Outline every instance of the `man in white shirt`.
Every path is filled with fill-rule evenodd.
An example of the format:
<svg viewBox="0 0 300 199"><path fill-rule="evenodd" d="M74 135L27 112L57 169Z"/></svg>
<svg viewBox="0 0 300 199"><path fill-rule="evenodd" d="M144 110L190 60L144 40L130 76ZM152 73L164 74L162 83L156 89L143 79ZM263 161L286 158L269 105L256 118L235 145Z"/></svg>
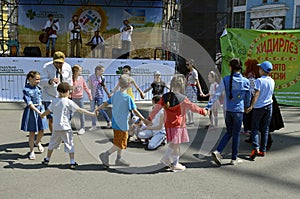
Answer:
<svg viewBox="0 0 300 199"><path fill-rule="evenodd" d="M70 64L66 63L65 60L65 56L63 52L59 51L58 51L54 53L53 59L54 60L47 63L45 63L41 72L41 78L40 85L42 89L42 102L45 107L45 111L46 110L51 102L54 98L58 97L57 86L58 86L60 82L68 82L71 86L73 85L72 76L72 70ZM47 116L50 131L52 132L52 128L53 120L52 114L48 115Z"/></svg>
<svg viewBox="0 0 300 199"><path fill-rule="evenodd" d="M72 20L69 24L70 36L71 48L70 57L80 57L80 49L82 41L81 35L81 31L82 27L81 28L81 23L79 23L79 19L78 15L73 15ZM76 49L76 56L74 53L75 47Z"/></svg>
<svg viewBox="0 0 300 199"><path fill-rule="evenodd" d="M126 53L126 58L128 58L129 57L131 41L131 37L133 30L133 26L130 25L128 20L123 20L123 25L120 29L121 34L122 48Z"/></svg>

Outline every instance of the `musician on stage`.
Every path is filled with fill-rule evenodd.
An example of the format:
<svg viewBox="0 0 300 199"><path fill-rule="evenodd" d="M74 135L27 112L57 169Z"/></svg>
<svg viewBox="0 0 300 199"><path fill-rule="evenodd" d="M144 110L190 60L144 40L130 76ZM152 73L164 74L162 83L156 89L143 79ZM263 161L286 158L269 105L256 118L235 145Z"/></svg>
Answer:
<svg viewBox="0 0 300 199"><path fill-rule="evenodd" d="M46 32L46 35L48 38L46 45L46 57L49 57L50 49L50 42L51 44L51 56L52 58L55 51L55 47L57 38L57 33L60 29L59 23L58 19L54 20L53 18L53 14L48 14L49 21L48 19L46 23L46 24L43 30Z"/></svg>
<svg viewBox="0 0 300 199"><path fill-rule="evenodd" d="M70 57L75 57L79 58L80 56L80 51L82 40L81 36L81 32L82 26L81 28L81 23L79 23L79 19L78 15L74 15L72 16L72 20L69 24L70 36L71 48ZM76 49L76 56L74 53L75 47Z"/></svg>
<svg viewBox="0 0 300 199"><path fill-rule="evenodd" d="M129 58L130 52L130 48L132 39L131 37L133 30L133 26L129 24L129 22L126 18L124 21L123 19L123 24L120 28L121 35L122 49L126 52L125 54L126 58Z"/></svg>
<svg viewBox="0 0 300 199"><path fill-rule="evenodd" d="M105 48L105 42L103 38L100 34L100 31L96 30L94 33L94 35L89 41L87 44L89 46L91 46L92 56L93 57L99 57L98 55L99 49L101 53L100 55L100 58L104 58Z"/></svg>

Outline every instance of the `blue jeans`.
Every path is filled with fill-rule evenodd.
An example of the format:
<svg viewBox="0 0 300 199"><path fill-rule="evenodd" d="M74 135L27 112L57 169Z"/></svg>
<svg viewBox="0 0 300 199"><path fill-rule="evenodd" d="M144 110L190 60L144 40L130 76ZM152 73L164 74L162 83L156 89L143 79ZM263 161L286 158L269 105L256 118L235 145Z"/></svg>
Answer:
<svg viewBox="0 0 300 199"><path fill-rule="evenodd" d="M72 99L80 108L84 108L84 102L83 98L72 98ZM85 115L77 112L75 112L74 115L77 114L79 114L80 118L80 128L84 128L85 124Z"/></svg>
<svg viewBox="0 0 300 199"><path fill-rule="evenodd" d="M240 132L242 124L243 118L243 112L231 112L227 111L225 116L225 120L226 128L227 131L222 138L217 148L217 151L221 153L231 138L232 136L232 155L231 159L234 160L238 159L237 158L239 148L240 136Z"/></svg>
<svg viewBox="0 0 300 199"><path fill-rule="evenodd" d="M50 50L50 43L52 40L52 45L51 50L55 50L56 40L56 38L49 38L46 44L46 50Z"/></svg>
<svg viewBox="0 0 300 199"><path fill-rule="evenodd" d="M272 104L271 104L261 108L257 108L253 109L252 118L252 130L251 134L252 140L252 148L255 149L259 149L264 152L266 151L266 146L268 138L269 129L269 125L272 117ZM261 134L261 141L259 145L259 137L258 132L262 133Z"/></svg>
<svg viewBox="0 0 300 199"><path fill-rule="evenodd" d="M95 109L96 104L98 106L100 106L103 102L103 98L99 98L95 97L92 101L91 99L90 107L91 105L90 109L91 107L91 111L92 113ZM101 108L100 112L102 116L103 116L106 121L106 122L110 122L110 119L107 113L102 109ZM92 126L96 126L96 117L92 117ZM100 115L99 113L97 117L98 121L100 120Z"/></svg>

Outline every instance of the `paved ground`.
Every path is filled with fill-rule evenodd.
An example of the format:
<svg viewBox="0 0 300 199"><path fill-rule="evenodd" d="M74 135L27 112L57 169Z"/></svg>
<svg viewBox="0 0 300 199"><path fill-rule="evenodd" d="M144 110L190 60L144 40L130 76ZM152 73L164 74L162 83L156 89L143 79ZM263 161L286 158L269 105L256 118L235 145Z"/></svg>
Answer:
<svg viewBox="0 0 300 199"><path fill-rule="evenodd" d="M98 154L111 146L112 131L108 129L98 129L94 132L88 132L82 136L75 135L76 161L80 164L76 170L68 170L68 157L63 151L63 144L60 150L54 151L50 166L46 167L40 164L46 154L37 154L37 160L33 161L27 159L28 145L28 135L19 130L23 104L19 103L0 103L0 119L1 123L0 144L0 198L143 198L203 198L207 199L216 198L299 198L300 190L300 113L300 107L281 107L286 127L274 133L274 144L265 158L258 158L254 161L249 161L248 156L250 149L250 145L244 142L245 136L242 136L240 148L240 157L244 159L244 163L236 166L229 165L231 142L224 151L224 165L220 168L213 163L208 152L213 148L223 130L208 130L203 127L208 124L208 118L201 116L196 116L196 126L189 128L191 142L182 146L181 162L187 166L187 170L179 173L165 171L158 162L166 147L162 147L155 151L146 151L141 144L130 143L128 148L123 157L132 163L130 168L122 168L113 166L108 170L104 170L98 159ZM150 107L150 103L138 103L138 107L146 114ZM43 139L43 143L47 143L50 137L48 131ZM90 118L87 118L87 128L91 125ZM109 163L114 164L114 156ZM76 126L78 122L75 118L74 125ZM100 124L105 125L102 121Z"/></svg>

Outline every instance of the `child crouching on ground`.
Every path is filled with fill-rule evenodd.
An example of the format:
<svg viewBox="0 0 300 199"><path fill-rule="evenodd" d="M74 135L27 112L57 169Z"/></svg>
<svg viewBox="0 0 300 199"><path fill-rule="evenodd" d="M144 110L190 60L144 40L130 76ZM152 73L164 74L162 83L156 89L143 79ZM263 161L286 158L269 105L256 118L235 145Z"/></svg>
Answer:
<svg viewBox="0 0 300 199"><path fill-rule="evenodd" d="M70 116L71 112L75 112L76 111L93 116L97 116L93 113L81 108L74 102L68 98L69 92L72 88L67 82L63 82L58 85L57 90L59 93L59 97L54 99L49 106L47 110L43 113L41 115L42 118L48 115L52 112L53 114L53 132L51 136L48 148L47 156L41 164L48 165L52 154L53 150L58 148L62 141L64 142L65 152L69 153L70 161L70 169L75 169L78 165L74 159L74 152L73 133L71 129L70 120Z"/></svg>
<svg viewBox="0 0 300 199"><path fill-rule="evenodd" d="M113 146L105 152L101 153L99 157L102 162L104 167L107 168L109 167L109 156L113 153L117 151L117 158L115 161L115 166L127 166L131 165L121 158L122 151L127 148L128 130L129 130L128 119L129 115L131 111L140 118L144 121L145 119L138 110L134 102L130 96L126 92L132 81L132 79L128 74L123 74L119 79L119 83L120 89L106 102L105 102L96 109L95 112L100 110L105 107L112 103L112 126L114 134Z"/></svg>
<svg viewBox="0 0 300 199"><path fill-rule="evenodd" d="M131 120L132 123L129 127L129 132L128 130L129 137L132 137L133 138L135 142L139 142L142 141L138 138L138 134L142 131L145 130L146 126L142 120L137 116L133 116Z"/></svg>
<svg viewBox="0 0 300 199"><path fill-rule="evenodd" d="M146 126L144 130L139 132L138 134L138 138L141 139L150 139L147 146L148 149L151 150L157 149L161 145L166 143L166 132L164 124L164 109L161 109L154 117L152 120L152 124L147 126ZM153 109L160 99L160 96L157 95L152 98Z"/></svg>

